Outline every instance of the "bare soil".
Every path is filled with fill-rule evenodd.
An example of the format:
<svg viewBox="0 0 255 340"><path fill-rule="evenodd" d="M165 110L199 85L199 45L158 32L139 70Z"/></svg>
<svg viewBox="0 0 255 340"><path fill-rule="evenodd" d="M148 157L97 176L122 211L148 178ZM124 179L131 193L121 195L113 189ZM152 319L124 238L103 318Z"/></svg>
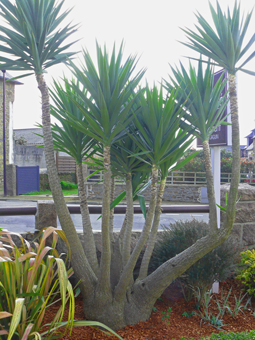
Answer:
<svg viewBox="0 0 255 340"><path fill-rule="evenodd" d="M188 338L199 339L221 331L232 332L240 332L245 330L249 331L255 329L255 318L253 314L255 306L255 298L252 302L252 305L245 310L239 312L236 317L232 317L227 311L223 318L223 325L220 330L208 322L202 320L197 310L195 315L188 317L182 315L185 311L189 314L193 311L195 311L196 301L194 300L187 302L183 297L180 290L173 286L170 286L156 303L150 318L144 322L140 322L135 325L125 327L117 332L123 339L130 340L179 340L183 337ZM235 303L234 294L238 299L240 294L244 294L239 283L233 279L228 279L226 282L220 283L220 290L219 294L214 294L211 300L209 311L217 317L218 311L216 303L216 298L223 304L224 298L232 287L231 294L228 301L230 308L234 309ZM71 335L66 335L61 339L68 340L89 340L116 339L116 337L106 335L96 328L88 327L75 327ZM76 297L75 320L84 320L82 305L82 296ZM53 319L56 310L53 306L47 313L44 321L47 323ZM169 318L166 317L167 311L171 306L172 312ZM221 290L224 292L222 301L221 298ZM243 305L247 300L246 298L242 302Z"/></svg>

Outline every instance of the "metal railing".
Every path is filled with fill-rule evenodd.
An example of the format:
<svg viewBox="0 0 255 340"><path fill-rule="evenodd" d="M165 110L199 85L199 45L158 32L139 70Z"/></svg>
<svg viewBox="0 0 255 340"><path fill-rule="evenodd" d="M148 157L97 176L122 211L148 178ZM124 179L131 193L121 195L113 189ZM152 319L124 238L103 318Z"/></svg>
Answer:
<svg viewBox="0 0 255 340"><path fill-rule="evenodd" d="M204 172L191 172L187 171L187 172L174 171L167 177L167 181L166 184L171 185L187 184L192 185L201 185L205 186L206 184L206 173ZM241 173L240 176L240 183L247 183L253 185L255 185L255 176L252 176L246 173ZM97 183L103 180L103 171L100 171L100 172L94 175L88 179L88 183ZM232 182L231 181L231 173L221 173L221 184L228 183ZM116 178L116 183L117 183L121 184L125 182L119 177L120 178ZM89 169L90 173L94 171Z"/></svg>
<svg viewBox="0 0 255 340"><path fill-rule="evenodd" d="M162 205L162 213L209 213L209 205L168 205L170 206ZM27 207L10 207L0 208L0 216L15 216L36 215L37 210L36 206L31 207ZM89 205L89 212L92 214L102 214L102 207L99 205ZM80 214L80 205L77 204L73 205L67 205L68 209L71 214ZM122 206L117 206L113 209L115 214L126 214L126 206ZM140 206L134 206L134 214L142 214L142 210L141 210Z"/></svg>

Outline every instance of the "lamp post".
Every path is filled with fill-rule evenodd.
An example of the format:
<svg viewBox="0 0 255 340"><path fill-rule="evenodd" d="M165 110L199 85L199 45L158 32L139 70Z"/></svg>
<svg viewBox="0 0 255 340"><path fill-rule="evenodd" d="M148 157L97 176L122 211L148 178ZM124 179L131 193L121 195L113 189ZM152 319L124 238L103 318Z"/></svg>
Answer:
<svg viewBox="0 0 255 340"><path fill-rule="evenodd" d="M3 171L4 189L4 196L7 196L6 176L6 160L5 135L5 76L6 70L2 70L3 76Z"/></svg>

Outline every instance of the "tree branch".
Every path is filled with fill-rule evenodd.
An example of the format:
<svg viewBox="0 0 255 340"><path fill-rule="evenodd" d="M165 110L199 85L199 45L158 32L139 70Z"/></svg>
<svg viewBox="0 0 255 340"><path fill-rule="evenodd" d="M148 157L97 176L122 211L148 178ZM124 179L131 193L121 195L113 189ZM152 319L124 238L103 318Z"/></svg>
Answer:
<svg viewBox="0 0 255 340"><path fill-rule="evenodd" d="M95 242L91 223L88 206L85 187L84 181L83 170L83 165L82 163L78 163L77 165L76 163L77 172L78 186L80 202L80 207L82 220L84 240L85 253L92 268L97 277L98 277L99 271L99 267L97 259Z"/></svg>
<svg viewBox="0 0 255 340"><path fill-rule="evenodd" d="M126 290L129 284L135 265L140 254L148 238L150 231L154 215L156 203L157 193L158 171L157 165L153 164L152 169L151 192L150 202L146 217L145 224L143 230L139 239L137 242L135 247L129 259L127 264L124 269L119 282L114 292L114 296L117 301L120 301L125 294L126 294Z"/></svg>
<svg viewBox="0 0 255 340"><path fill-rule="evenodd" d="M161 206L166 182L166 178L160 181L160 185L158 190L156 207L155 209L155 213L152 227L148 242L143 256L142 263L140 268L138 280L142 280L147 276L148 272L148 268L151 256L153 251L157 236L161 213Z"/></svg>
<svg viewBox="0 0 255 340"><path fill-rule="evenodd" d="M71 263L79 281L81 279L81 288L83 297L88 297L93 291L94 287L97 282L97 279L88 261L72 220L64 199L59 179L55 162L54 154L53 141L51 127L50 111L49 92L43 74L36 74L36 78L42 98L42 119L44 143L45 156L50 186L59 221L69 243L71 251Z"/></svg>

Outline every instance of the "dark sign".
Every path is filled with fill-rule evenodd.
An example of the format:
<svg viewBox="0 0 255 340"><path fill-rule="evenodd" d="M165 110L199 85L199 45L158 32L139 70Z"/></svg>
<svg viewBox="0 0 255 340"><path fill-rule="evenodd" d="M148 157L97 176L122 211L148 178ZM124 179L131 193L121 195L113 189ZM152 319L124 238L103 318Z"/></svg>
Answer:
<svg viewBox="0 0 255 340"><path fill-rule="evenodd" d="M228 145L227 130L227 125L219 125L211 135L209 138L209 144L211 147L216 146L224 146ZM223 79L221 80L225 80L227 77L227 72L223 69L214 74L214 84L216 83L222 74L223 72L224 74ZM202 142L200 138L197 138L197 147L202 147ZM223 91L222 92L222 96L226 93L227 89L227 84L226 84ZM228 111L227 107L224 112L223 116L227 116L228 112Z"/></svg>

